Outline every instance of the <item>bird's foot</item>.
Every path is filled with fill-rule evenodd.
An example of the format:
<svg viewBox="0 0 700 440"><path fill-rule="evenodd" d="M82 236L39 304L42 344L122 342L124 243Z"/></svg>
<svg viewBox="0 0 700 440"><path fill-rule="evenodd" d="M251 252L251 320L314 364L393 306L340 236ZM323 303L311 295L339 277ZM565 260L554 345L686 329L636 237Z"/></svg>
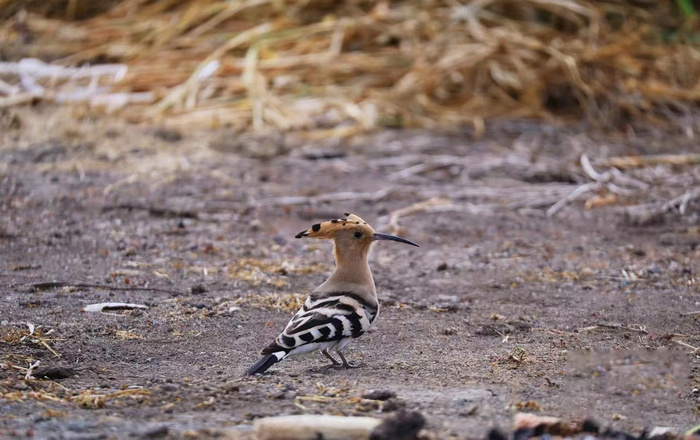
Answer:
<svg viewBox="0 0 700 440"><path fill-rule="evenodd" d="M359 362L348 361L341 352L337 352L340 357L342 362L342 367L348 369L360 368L366 366L366 364Z"/></svg>
<svg viewBox="0 0 700 440"><path fill-rule="evenodd" d="M320 372L327 373L332 370L350 369L361 368L367 365L361 362L355 362L349 361L345 364L331 364L321 367Z"/></svg>
<svg viewBox="0 0 700 440"><path fill-rule="evenodd" d="M347 361L341 366L344 368L348 369L352 369L364 367L367 365L363 362Z"/></svg>
<svg viewBox="0 0 700 440"><path fill-rule="evenodd" d="M339 366L341 365L341 362L337 361L329 352L328 349L325 349L321 351L322 354L329 359L332 363L332 365Z"/></svg>
<svg viewBox="0 0 700 440"><path fill-rule="evenodd" d="M321 367L321 372L324 373L324 374L329 372L330 370L342 368L342 364L338 363L340 364L331 364Z"/></svg>

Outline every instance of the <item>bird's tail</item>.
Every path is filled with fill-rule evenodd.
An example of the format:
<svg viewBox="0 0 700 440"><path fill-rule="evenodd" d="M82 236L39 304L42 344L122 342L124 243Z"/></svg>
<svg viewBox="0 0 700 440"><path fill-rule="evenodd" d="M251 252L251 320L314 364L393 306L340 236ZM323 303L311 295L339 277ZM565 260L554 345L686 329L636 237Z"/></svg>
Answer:
<svg viewBox="0 0 700 440"><path fill-rule="evenodd" d="M264 356L247 371L246 375L250 376L256 374L262 374L273 365L281 360L285 357L286 353L283 351L272 353Z"/></svg>

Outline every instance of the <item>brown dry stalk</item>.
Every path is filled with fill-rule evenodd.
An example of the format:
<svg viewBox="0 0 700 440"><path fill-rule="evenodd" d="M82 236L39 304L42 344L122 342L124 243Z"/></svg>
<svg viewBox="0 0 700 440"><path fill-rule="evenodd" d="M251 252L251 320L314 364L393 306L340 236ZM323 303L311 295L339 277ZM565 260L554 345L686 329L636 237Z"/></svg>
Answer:
<svg viewBox="0 0 700 440"><path fill-rule="evenodd" d="M120 81L111 83L112 91L95 93L82 100L113 109L129 106L124 115L135 121L166 119L173 124L228 125L241 128L299 130L324 136L344 136L383 126L450 127L469 125L479 129L484 119L498 116L548 118L563 109L569 114L591 117L607 125L628 117L675 120L663 111L670 105L693 105L699 96L694 83L700 73L700 49L692 45L662 41L657 37L666 33L669 21L681 22L670 2L659 2L654 6L627 6L623 15L606 1L558 0L522 0L370 2L361 7L352 2L336 2L332 13L322 9L323 2L252 0L233 2L222 0L125 0L105 11L82 21L48 18L34 12L10 17L0 40L13 60L31 57L60 60L59 65L79 65L105 59L128 66L128 74ZM36 96L23 89L18 77L9 75L7 84L20 86L20 95L0 94L0 105L16 105L29 99L59 100L60 92L80 84L89 92L90 77L79 81L46 79L36 80L49 91ZM40 9L53 17L79 17L88 3L51 1ZM0 5L14 5L16 0L1 0Z"/></svg>
<svg viewBox="0 0 700 440"><path fill-rule="evenodd" d="M682 154L678 155L670 154L665 154L661 155L639 156L612 157L595 161L597 166L612 167L621 169L638 168L662 164L677 166L692 165L700 165L700 154Z"/></svg>

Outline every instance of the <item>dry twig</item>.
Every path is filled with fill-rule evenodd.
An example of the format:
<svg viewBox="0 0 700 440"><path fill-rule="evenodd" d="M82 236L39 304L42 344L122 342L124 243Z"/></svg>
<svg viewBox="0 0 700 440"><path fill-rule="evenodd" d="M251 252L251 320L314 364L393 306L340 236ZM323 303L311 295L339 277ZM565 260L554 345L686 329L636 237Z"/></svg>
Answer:
<svg viewBox="0 0 700 440"><path fill-rule="evenodd" d="M625 211L625 218L630 224L637 225L645 225L655 221L665 214L671 212L675 212L681 215L685 214L688 204L692 201L700 199L700 186L686 191L681 195L667 202L644 204L629 207Z"/></svg>
<svg viewBox="0 0 700 440"><path fill-rule="evenodd" d="M339 438L350 439L369 438L369 434L381 423L381 419L365 417L347 417L323 415L302 415L298 416L289 416L273 417L257 419L254 424L254 430L259 440L286 438L293 438L297 439L308 438Z"/></svg>
<svg viewBox="0 0 700 440"><path fill-rule="evenodd" d="M640 325L613 324L607 324L602 323L597 325L577 329L579 332L583 332L594 331L600 329L608 329L630 331L645 334L649 333L646 328Z"/></svg>
<svg viewBox="0 0 700 440"><path fill-rule="evenodd" d="M553 217L563 208L576 200L580 197L586 194L591 192L596 191L601 188L601 184L598 182L592 182L581 185L577 188L560 200L553 205L545 212L548 217Z"/></svg>
<svg viewBox="0 0 700 440"><path fill-rule="evenodd" d="M678 345L680 345L691 350L695 354L700 354L700 348L696 347L693 346L682 341L675 340L674 342Z"/></svg>
<svg viewBox="0 0 700 440"><path fill-rule="evenodd" d="M394 211L390 213L389 218L388 226L391 233L398 234L400 230L398 222L401 217L419 212L423 212L430 208L435 206L446 205L452 203L449 199L437 197L433 197L433 198L419 202L403 208Z"/></svg>
<svg viewBox="0 0 700 440"><path fill-rule="evenodd" d="M612 157L594 161L597 166L612 167L619 169L639 168L656 165L671 165L675 166L694 165L700 165L700 154L665 154L661 155L639 156Z"/></svg>

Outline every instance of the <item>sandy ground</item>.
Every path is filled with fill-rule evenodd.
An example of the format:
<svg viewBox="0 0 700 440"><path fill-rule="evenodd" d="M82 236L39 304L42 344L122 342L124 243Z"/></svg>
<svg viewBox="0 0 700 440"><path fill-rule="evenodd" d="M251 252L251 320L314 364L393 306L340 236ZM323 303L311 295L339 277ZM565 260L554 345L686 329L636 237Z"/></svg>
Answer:
<svg viewBox="0 0 700 440"><path fill-rule="evenodd" d="M252 136L223 131L202 132L131 126L45 108L1 113L0 122L0 438L31 436L42 438L208 437L247 435L255 418L281 414L332 414L385 416L400 408L415 409L427 416L427 430L440 438L481 438L493 426L509 429L514 413L524 411L579 421L589 416L603 425L635 432L654 425L686 430L698 422L700 400L700 361L682 343L700 347L700 315L682 315L700 309L700 236L697 205L688 214L645 227L628 227L612 209L587 211L575 203L551 220L542 214L549 202L517 204L520 189L572 184L566 170L585 147L590 156L698 150L682 137L648 134L646 139L601 136L581 147L581 132L527 124L495 125L483 139L421 132L387 132L339 143L309 143L291 136ZM285 361L260 378L241 377L259 352L281 329L308 292L324 280L333 267L330 243L294 239L294 234L314 223L352 211L387 233L390 212L433 197L447 197L475 188L500 190L497 195L462 194L462 200L478 208L440 213L415 212L400 219L400 234L421 244L419 248L379 242L370 261L383 307L375 328L347 348L348 357L366 363L363 369L322 372L325 359L319 353ZM460 156L463 166L438 166L414 173L400 158L444 154ZM115 300L148 305L148 309L97 314L81 311L86 305ZM68 378L24 380L27 366L38 360L41 367L67 367ZM388 401L361 397L371 390L391 391ZM518 161L524 155L545 171L535 175ZM41 285L50 282L107 287Z"/></svg>

